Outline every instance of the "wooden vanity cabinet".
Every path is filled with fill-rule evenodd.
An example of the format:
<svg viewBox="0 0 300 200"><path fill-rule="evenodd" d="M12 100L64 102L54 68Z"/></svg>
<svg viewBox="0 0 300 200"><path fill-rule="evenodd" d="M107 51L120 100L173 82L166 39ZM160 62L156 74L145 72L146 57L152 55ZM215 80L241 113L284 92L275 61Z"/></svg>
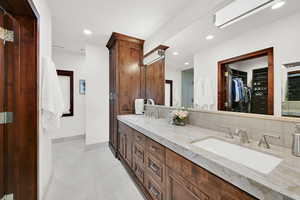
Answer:
<svg viewBox="0 0 300 200"><path fill-rule="evenodd" d="M145 199L150 200L254 200L256 199L245 192L227 182L172 151L135 130L120 122L119 123L119 152L121 161L129 171L135 181L145 196Z"/></svg>
<svg viewBox="0 0 300 200"><path fill-rule="evenodd" d="M167 177L167 200L177 200L182 199L175 196L185 196L184 200L207 200L205 199L214 200L253 200L257 199L249 195L245 192L227 182L195 164L172 151L167 149L166 153Z"/></svg>

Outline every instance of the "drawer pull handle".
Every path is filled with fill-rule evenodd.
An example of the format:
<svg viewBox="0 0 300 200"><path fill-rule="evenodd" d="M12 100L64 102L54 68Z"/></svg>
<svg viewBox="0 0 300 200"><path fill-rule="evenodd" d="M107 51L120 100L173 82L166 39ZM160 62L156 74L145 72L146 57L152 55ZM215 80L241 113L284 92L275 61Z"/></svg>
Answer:
<svg viewBox="0 0 300 200"><path fill-rule="evenodd" d="M151 185L150 186L149 191L156 197L158 197L160 194L161 193L157 190Z"/></svg>
<svg viewBox="0 0 300 200"><path fill-rule="evenodd" d="M150 167L154 172L158 172L159 171L159 167L157 166L153 163L152 164L151 162Z"/></svg>

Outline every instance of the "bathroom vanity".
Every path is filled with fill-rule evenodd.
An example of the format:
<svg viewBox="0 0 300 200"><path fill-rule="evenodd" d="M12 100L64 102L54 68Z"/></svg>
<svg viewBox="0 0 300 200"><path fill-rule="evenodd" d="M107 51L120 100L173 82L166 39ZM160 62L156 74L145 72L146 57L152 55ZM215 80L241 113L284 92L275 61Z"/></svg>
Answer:
<svg viewBox="0 0 300 200"><path fill-rule="evenodd" d="M118 157L121 161L147 200L251 200L255 199L274 200L288 200L300 198L300 177L299 158L293 157L283 148L276 148L264 151L257 148L257 143L253 144L239 145L238 139L229 140L224 137L224 133L189 125L182 127L178 127L168 124L167 119L150 119L143 116L131 115L118 116L118 135L119 133ZM249 159L249 165L247 165L247 159L244 159L246 163L239 163L233 160L229 157L225 157L215 152L205 149L206 142L218 142L229 150L226 152L231 154L230 149L240 148ZM263 160L258 159L267 159L267 165L264 169ZM253 160L257 156L257 160Z"/></svg>

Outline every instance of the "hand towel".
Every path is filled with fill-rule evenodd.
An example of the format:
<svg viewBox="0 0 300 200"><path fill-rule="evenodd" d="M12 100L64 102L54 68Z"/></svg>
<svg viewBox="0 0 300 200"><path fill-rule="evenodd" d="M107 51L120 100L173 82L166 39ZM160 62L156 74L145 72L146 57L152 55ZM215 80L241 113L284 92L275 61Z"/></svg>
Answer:
<svg viewBox="0 0 300 200"><path fill-rule="evenodd" d="M41 100L42 108L42 125L43 129L48 130L54 129L60 127L60 120L65 109L65 105L61 88L55 65L51 59L49 58L43 58L42 61L42 96Z"/></svg>

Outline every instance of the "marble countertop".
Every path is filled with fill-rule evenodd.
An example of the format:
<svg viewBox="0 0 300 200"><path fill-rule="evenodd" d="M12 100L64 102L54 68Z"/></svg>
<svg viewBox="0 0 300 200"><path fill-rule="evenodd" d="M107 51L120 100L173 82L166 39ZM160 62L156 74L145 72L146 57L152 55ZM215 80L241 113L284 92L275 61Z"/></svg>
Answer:
<svg viewBox="0 0 300 200"><path fill-rule="evenodd" d="M276 156L284 160L270 173L264 174L234 162L195 146L191 144L192 142L212 137L233 143L239 144L239 138L227 139L224 133L211 130L195 126L188 125L183 127L174 126L169 124L166 119L151 119L147 118L142 115L124 115L118 116L118 120L137 130L155 141L163 145L189 160L219 177L236 186L261 200L300 200L300 158L292 156L290 149L274 146L270 149L259 148L256 141L252 141L250 144L242 145L248 148Z"/></svg>

